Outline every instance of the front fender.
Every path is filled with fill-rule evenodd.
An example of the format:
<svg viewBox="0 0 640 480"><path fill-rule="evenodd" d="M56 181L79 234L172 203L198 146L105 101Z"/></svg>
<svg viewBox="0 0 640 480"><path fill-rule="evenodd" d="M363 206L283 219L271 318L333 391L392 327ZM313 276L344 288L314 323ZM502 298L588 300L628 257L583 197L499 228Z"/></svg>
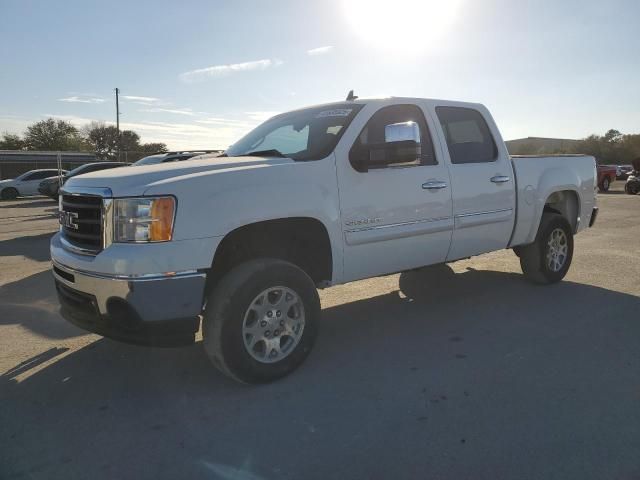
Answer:
<svg viewBox="0 0 640 480"><path fill-rule="evenodd" d="M165 194L169 192L178 198L174 239L179 240L206 237L223 237L240 227L259 222L284 218L301 217L316 219L324 225L329 235L333 260L334 281L342 277L342 250L339 203L334 156L322 160L309 162L299 162L235 172L219 172L209 175L200 175L159 186L154 186L145 191L145 195Z"/></svg>

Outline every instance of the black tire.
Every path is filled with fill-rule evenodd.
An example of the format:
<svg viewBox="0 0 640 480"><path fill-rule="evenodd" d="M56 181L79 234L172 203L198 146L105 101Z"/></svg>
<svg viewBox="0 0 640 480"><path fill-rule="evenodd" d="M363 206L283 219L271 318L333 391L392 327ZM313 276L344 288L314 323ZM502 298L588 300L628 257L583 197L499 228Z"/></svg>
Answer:
<svg viewBox="0 0 640 480"><path fill-rule="evenodd" d="M610 188L610 182L609 177L604 177L604 178L599 186L599 190L602 192L608 192Z"/></svg>
<svg viewBox="0 0 640 480"><path fill-rule="evenodd" d="M635 183L626 183L625 186L625 192L630 195L637 195L637 194L640 189Z"/></svg>
<svg viewBox="0 0 640 480"><path fill-rule="evenodd" d="M570 224L564 217L559 214L549 212L545 212L542 217L538 232L534 243L519 248L520 252L520 262L522 270L526 278L534 283L541 284L551 284L561 281L567 273L571 264L573 252L573 233ZM548 256L552 234L559 229L564 233L567 250L564 262L559 270L555 271L551 268Z"/></svg>
<svg viewBox="0 0 640 480"><path fill-rule="evenodd" d="M267 258L248 261L237 266L224 276L208 295L203 324L203 343L205 351L215 366L224 374L242 383L255 384L271 382L289 374L302 364L310 352L315 342L320 314L320 300L314 283L304 271L291 263L276 259ZM243 326L247 312L253 301L264 291L275 287L285 287L297 294L304 310L304 327L298 342L284 358L273 363L260 362L249 353L243 337Z"/></svg>
<svg viewBox="0 0 640 480"><path fill-rule="evenodd" d="M8 188L3 189L1 193L0 192L0 197L4 200L9 200L17 198L19 193L16 189L12 187L8 187Z"/></svg>

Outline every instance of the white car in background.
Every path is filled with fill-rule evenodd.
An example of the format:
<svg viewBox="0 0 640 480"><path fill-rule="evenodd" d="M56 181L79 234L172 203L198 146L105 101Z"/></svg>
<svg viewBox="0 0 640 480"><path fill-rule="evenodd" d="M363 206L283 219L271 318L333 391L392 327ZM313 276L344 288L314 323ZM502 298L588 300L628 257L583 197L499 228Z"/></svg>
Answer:
<svg viewBox="0 0 640 480"><path fill-rule="evenodd" d="M55 176L59 173L57 169L38 169L26 172L14 179L9 179L0 181L0 198L4 200L14 199L20 196L28 196L39 195L38 186L43 179ZM61 170L63 175L67 173L66 170Z"/></svg>

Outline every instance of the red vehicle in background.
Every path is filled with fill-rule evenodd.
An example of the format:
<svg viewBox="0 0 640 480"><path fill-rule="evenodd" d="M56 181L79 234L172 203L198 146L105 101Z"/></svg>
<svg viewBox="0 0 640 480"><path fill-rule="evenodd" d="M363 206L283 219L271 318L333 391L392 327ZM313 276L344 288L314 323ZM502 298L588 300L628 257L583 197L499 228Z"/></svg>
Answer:
<svg viewBox="0 0 640 480"><path fill-rule="evenodd" d="M602 165L598 163L597 166L597 181L598 187L600 192L606 192L609 190L610 186L615 180L617 176L617 167L614 165Z"/></svg>

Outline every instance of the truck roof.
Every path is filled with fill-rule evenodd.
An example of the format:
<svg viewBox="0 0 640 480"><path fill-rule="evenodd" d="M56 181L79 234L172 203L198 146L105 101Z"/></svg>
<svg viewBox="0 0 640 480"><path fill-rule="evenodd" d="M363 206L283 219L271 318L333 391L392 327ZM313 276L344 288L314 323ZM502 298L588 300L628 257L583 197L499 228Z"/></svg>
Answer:
<svg viewBox="0 0 640 480"><path fill-rule="evenodd" d="M448 106L469 107L478 107L483 105L479 103L450 100L426 98L414 97L402 97L390 96L388 97L358 98L355 100L348 100L311 105L295 109L289 111L295 111L310 108L331 108L339 106L343 106L350 103L362 105L373 104L378 104L382 105L404 103L422 103L435 104L440 106L444 105Z"/></svg>

